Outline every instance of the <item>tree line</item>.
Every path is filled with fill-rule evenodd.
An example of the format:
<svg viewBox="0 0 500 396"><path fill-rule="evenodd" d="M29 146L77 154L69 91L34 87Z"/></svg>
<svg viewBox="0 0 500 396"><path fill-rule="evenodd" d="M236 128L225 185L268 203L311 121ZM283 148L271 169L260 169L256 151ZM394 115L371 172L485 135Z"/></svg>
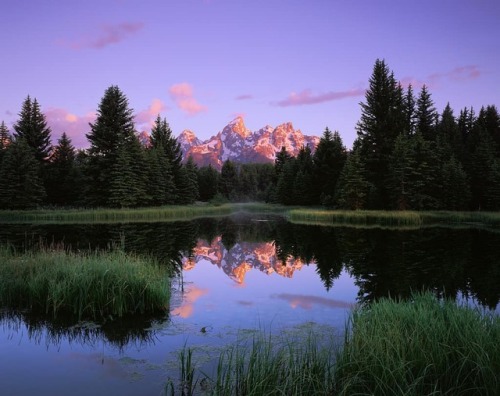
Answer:
<svg viewBox="0 0 500 396"><path fill-rule="evenodd" d="M181 149L165 118L157 117L151 131L149 144L142 145L135 131L133 112L124 93L116 86L109 86L99 104L95 122L89 124L89 149L76 150L65 132L55 146L51 146L51 131L36 99L26 98L11 136L4 122L0 123L0 209L22 209L51 206L82 207L128 207L191 204L197 201L262 201L293 205L313 205L344 209L449 210L500 210L500 116L494 104L481 108L478 114L471 108L463 108L457 118L448 104L440 115L435 108L431 94L425 85L416 96L410 84L405 90L383 60L376 60L357 126L357 137L351 150L346 149L339 134L326 128L314 153L310 147L303 147L294 158L283 148L277 153L274 164L241 164L226 160L220 172L211 166L198 168L191 157L183 161Z"/></svg>
<svg viewBox="0 0 500 396"><path fill-rule="evenodd" d="M410 84L405 90L383 60L376 60L366 93L365 102L361 103L361 116L357 126L357 137L350 151L346 150L338 133L326 129L314 154L308 147L303 148L294 159L283 150L278 154L275 164L277 179L275 194L276 201L285 204L322 205L344 209L448 210L500 210L500 118L497 108L493 105L481 108L477 115L473 108L463 108L456 118L449 102L441 114L435 109L431 94L425 84L416 97Z"/></svg>

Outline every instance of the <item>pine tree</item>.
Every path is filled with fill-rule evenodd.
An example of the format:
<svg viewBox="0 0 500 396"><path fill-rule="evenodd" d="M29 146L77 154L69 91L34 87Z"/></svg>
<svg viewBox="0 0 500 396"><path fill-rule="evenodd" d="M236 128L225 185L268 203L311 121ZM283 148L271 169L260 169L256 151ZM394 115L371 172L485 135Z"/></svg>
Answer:
<svg viewBox="0 0 500 396"><path fill-rule="evenodd" d="M151 148L146 152L149 172L148 185L148 194L150 198L150 203L156 206L172 204L176 202L174 179L170 163L167 158L163 147L160 145L155 148Z"/></svg>
<svg viewBox="0 0 500 396"><path fill-rule="evenodd" d="M234 163L227 159L223 164L219 181L219 190L222 195L228 199L232 199L235 198L237 186L238 186L238 176L236 167Z"/></svg>
<svg viewBox="0 0 500 396"><path fill-rule="evenodd" d="M140 145L134 131L133 110L129 108L128 100L117 86L111 86L106 90L98 108L96 121L90 125L92 131L86 135L90 143L88 163L85 169L88 183L85 195L87 204L98 206L127 206L139 204L139 200L144 197L145 178L143 169L139 171L141 165L140 150ZM123 171L135 173L134 182L140 184L134 188L135 193L134 197L127 197L123 205L116 201L116 197L121 196L118 190L114 192L111 200L111 188L118 189L117 182L112 179L119 174L118 163L128 163L133 169ZM123 175L122 180L129 180Z"/></svg>
<svg viewBox="0 0 500 396"><path fill-rule="evenodd" d="M424 85L421 90L419 96L417 100L416 117L417 122L416 127L417 130L422 136L425 140L432 141L436 140L436 135L435 130L437 119L437 113L432 100L431 95L428 90L426 86Z"/></svg>
<svg viewBox="0 0 500 396"><path fill-rule="evenodd" d="M410 84L407 89L407 92L404 98L404 112L405 122L403 131L408 135L414 135L416 128L416 100L413 91L412 85Z"/></svg>
<svg viewBox="0 0 500 396"><path fill-rule="evenodd" d="M194 162L192 158L193 157L189 157L185 165L180 167L180 183L178 186L178 200L180 204L191 204L195 202L199 196L198 177L198 173L197 167Z"/></svg>
<svg viewBox="0 0 500 396"><path fill-rule="evenodd" d="M203 167L200 168L198 174L198 182L199 188L200 200L204 201L208 201L215 197L216 193L217 195L219 180L219 173L209 163L209 166Z"/></svg>
<svg viewBox="0 0 500 396"><path fill-rule="evenodd" d="M401 133L396 140L394 149L391 158L390 167L389 188L391 199L391 206L396 209L401 210L405 210L410 209L410 198L412 187L412 182L411 178L415 165L415 161L413 149L411 141L412 137Z"/></svg>
<svg viewBox="0 0 500 396"><path fill-rule="evenodd" d="M401 90L396 82L393 74L383 60L376 60L372 75L369 81L369 88L366 92L366 103L361 103L361 117L357 125L358 142L360 151L360 155L365 163L367 181L373 185L369 198L370 206L374 208L384 208L389 206L389 193L386 187L386 180L388 176L390 157L395 141L405 123L405 110Z"/></svg>
<svg viewBox="0 0 500 396"><path fill-rule="evenodd" d="M275 171L278 178L280 175L286 162L292 158L292 157L287 151L285 147L283 146L280 151L276 154L275 165Z"/></svg>
<svg viewBox="0 0 500 396"><path fill-rule="evenodd" d="M332 205L335 194L335 189L339 178L347 158L347 151L337 130L332 134L330 130L326 128L320 140L313 157L314 167L315 202L325 205Z"/></svg>
<svg viewBox="0 0 500 396"><path fill-rule="evenodd" d="M0 126L0 167L2 162L5 152L11 141L11 137L10 137L8 129L3 120Z"/></svg>
<svg viewBox="0 0 500 396"><path fill-rule="evenodd" d="M444 164L441 176L442 195L440 198L443 204L443 207L447 210L467 210L470 199L470 188L466 173L460 163L453 156Z"/></svg>
<svg viewBox="0 0 500 396"><path fill-rule="evenodd" d="M457 122L449 103L448 102L442 113L436 128L438 142L443 146L448 158L452 155L460 159L463 155L463 146Z"/></svg>
<svg viewBox="0 0 500 396"><path fill-rule="evenodd" d="M179 185L184 183L180 171L182 163L182 153L180 144L174 136L168 123L165 118L163 119L158 115L153 126L150 139L152 148L156 148L160 146L164 149L167 158L169 162L174 178L175 187L179 189ZM180 194L174 192L177 197L181 200Z"/></svg>
<svg viewBox="0 0 500 396"><path fill-rule="evenodd" d="M294 188L294 200L296 204L303 205L310 205L315 203L315 195L313 185L313 169L314 165L311 150L308 145L299 150L296 161L297 170L294 179L293 190Z"/></svg>
<svg viewBox="0 0 500 396"><path fill-rule="evenodd" d="M51 151L51 131L47 124L44 114L41 112L40 107L36 99L32 100L29 95L23 103L21 112L19 114L19 119L14 126L14 137L25 140L28 145L32 148L36 159L40 162L44 162L48 161Z"/></svg>
<svg viewBox="0 0 500 396"><path fill-rule="evenodd" d="M75 159L76 153L69 137L64 132L55 146L46 170L46 179L47 199L49 203L59 205L71 205L75 203L79 196L80 186L78 183L79 178L77 174L77 169L75 166Z"/></svg>
<svg viewBox="0 0 500 396"><path fill-rule="evenodd" d="M354 149L348 156L346 163L339 180L339 187L337 191L338 196L337 201L340 208L352 210L359 210L365 208L367 203L367 198L371 185L366 179L365 175L366 173L364 164L358 150Z"/></svg>
<svg viewBox="0 0 500 396"><path fill-rule="evenodd" d="M476 125L481 129L487 132L491 137L494 143L495 147L495 154L496 158L500 158L500 116L496 107L494 106L488 106L485 108L481 108L476 121Z"/></svg>
<svg viewBox="0 0 500 396"><path fill-rule="evenodd" d="M276 202L286 205L291 205L296 204L295 187L295 181L298 169L297 162L296 158L292 157L284 163L283 167L279 175L276 188Z"/></svg>
<svg viewBox="0 0 500 396"><path fill-rule="evenodd" d="M42 180L40 176L40 163L36 160L32 149L24 139L19 138L15 138L11 143L6 150L4 158L0 168L0 208L5 209L25 209L34 208L41 204L45 196L45 191Z"/></svg>

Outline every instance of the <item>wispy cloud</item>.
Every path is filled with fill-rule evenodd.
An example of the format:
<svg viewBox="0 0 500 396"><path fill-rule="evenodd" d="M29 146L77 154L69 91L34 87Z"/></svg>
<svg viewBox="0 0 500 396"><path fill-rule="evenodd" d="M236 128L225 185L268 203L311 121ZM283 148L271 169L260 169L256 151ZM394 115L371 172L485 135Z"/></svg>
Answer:
<svg viewBox="0 0 500 396"><path fill-rule="evenodd" d="M110 45L118 43L137 33L144 27L144 23L140 22L135 23L127 22L111 25L109 24L101 26L95 35L90 37L84 37L80 39L72 41L62 40L59 43L64 46L77 50L89 48L94 49L102 49Z"/></svg>
<svg viewBox="0 0 500 396"><path fill-rule="evenodd" d="M272 297L283 300L288 302L292 308L301 307L299 308L310 310L314 305L318 305L325 306L331 308L352 308L354 304L345 301L339 300L330 299L322 297L309 295L291 294L285 294L273 295Z"/></svg>
<svg viewBox="0 0 500 396"><path fill-rule="evenodd" d="M312 93L311 89L307 89L297 93L293 91L286 99L273 103L273 104L280 107L308 105L317 104L330 101L341 100L346 98L362 96L365 94L365 89L361 88L358 88L345 91L332 91L324 93L316 94Z"/></svg>
<svg viewBox="0 0 500 396"><path fill-rule="evenodd" d="M150 129L154 123L157 116L163 111L168 109L166 105L159 99L156 98L152 100L150 106L146 109L141 111L135 114L134 120L138 127L138 129Z"/></svg>
<svg viewBox="0 0 500 396"><path fill-rule="evenodd" d="M174 308L170 313L175 316L179 316L183 318L188 318L193 314L196 301L205 295L209 293L208 289L199 288L193 285L187 290L185 292L182 304L178 307Z"/></svg>
<svg viewBox="0 0 500 396"><path fill-rule="evenodd" d="M96 117L95 113L88 113L82 116L76 115L62 108L50 108L44 112L48 123L52 131L53 143L56 144L57 139L65 132L71 139L74 146L78 148L88 147L88 142L85 135L90 132L90 128L89 123L94 122Z"/></svg>
<svg viewBox="0 0 500 396"><path fill-rule="evenodd" d="M237 100L246 100L253 99L253 95L249 94L241 94L243 95L239 95L234 98Z"/></svg>
<svg viewBox="0 0 500 396"><path fill-rule="evenodd" d="M413 87L418 89L425 85L429 87L435 87L439 85L444 81L462 82L477 79L483 74L477 65L467 65L465 66L460 66L448 71L432 73L423 79L418 79L414 77L406 77L401 80L401 84L405 87L411 84Z"/></svg>
<svg viewBox="0 0 500 396"><path fill-rule="evenodd" d="M179 108L183 111L190 115L195 115L199 113L207 110L207 107L199 103L194 97L194 92L192 86L188 83L183 83L175 84L170 87L169 92L171 97Z"/></svg>

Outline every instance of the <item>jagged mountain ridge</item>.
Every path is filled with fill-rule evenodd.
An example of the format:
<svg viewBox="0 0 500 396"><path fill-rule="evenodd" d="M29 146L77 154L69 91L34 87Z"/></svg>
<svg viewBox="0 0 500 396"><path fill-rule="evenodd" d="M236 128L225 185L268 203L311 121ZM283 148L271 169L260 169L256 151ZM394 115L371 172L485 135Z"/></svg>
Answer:
<svg viewBox="0 0 500 396"><path fill-rule="evenodd" d="M319 137L305 135L299 130L295 130L291 122L282 124L274 128L268 125L254 132L250 131L245 125L242 117L237 117L227 125L216 135L205 141L200 141L192 131L184 130L177 139L181 146L182 152L186 160L190 155L198 166L206 166L210 164L215 168L220 170L224 161L229 160L241 163L273 163L277 154L284 146L292 156L297 155L301 147L307 145L314 151L319 141Z"/></svg>
<svg viewBox="0 0 500 396"><path fill-rule="evenodd" d="M200 239L193 251L193 256L183 258L183 269L188 270L193 268L201 261L208 261L222 269L225 274L234 281L238 283L244 283L244 279L247 272L253 269L256 269L269 275L275 273L281 276L289 278L293 277L295 271L299 271L305 264L301 259L288 257L285 263L277 258L276 247L272 242L256 243L258 242L241 242L234 245L231 249L227 250L222 242L222 238L219 236L210 243Z"/></svg>

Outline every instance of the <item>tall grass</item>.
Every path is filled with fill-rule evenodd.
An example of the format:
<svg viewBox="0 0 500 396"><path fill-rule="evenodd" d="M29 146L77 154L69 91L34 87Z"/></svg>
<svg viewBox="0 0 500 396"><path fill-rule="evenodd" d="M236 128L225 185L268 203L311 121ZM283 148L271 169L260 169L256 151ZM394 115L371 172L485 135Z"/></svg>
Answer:
<svg viewBox="0 0 500 396"><path fill-rule="evenodd" d="M313 334L297 339L287 335L267 335L259 332L250 339L240 340L223 351L220 355L213 373L206 374L195 367L192 348L186 348L179 354L180 366L180 383L177 388L178 394L187 395L205 394L230 396L237 395L259 396L264 395L300 395L304 394L317 395L327 394L332 389L334 352L332 348L333 343L320 344ZM167 394L175 395L176 388L171 380L167 386Z"/></svg>
<svg viewBox="0 0 500 396"><path fill-rule="evenodd" d="M409 302L385 299L354 311L351 316L343 344L332 337L326 339L320 334L312 334L301 340L259 333L249 342L238 342L230 346L220 354L214 374L206 373L196 367L193 349L185 349L180 353L181 386L175 387L171 381L167 387L167 393L173 395L177 389L181 395L207 394L212 395L397 395L500 395L500 318L494 314L458 305L453 301L441 301L429 293L415 295Z"/></svg>
<svg viewBox="0 0 500 396"><path fill-rule="evenodd" d="M16 211L0 210L0 223L102 223L125 222L145 222L166 221L187 220L201 217L220 216L224 216L243 211L247 212L262 213L282 213L286 210L283 206L258 203L244 203L242 204L204 205L172 206L116 209L108 208L84 209L55 209Z"/></svg>
<svg viewBox="0 0 500 396"><path fill-rule="evenodd" d="M365 210L353 211L331 210L324 210L305 208L292 209L287 212L287 216L290 221L296 223L348 226L373 226L382 227L415 228L438 225L447 226L455 226L496 227L500 226L500 213L496 212L462 212L440 211L397 211Z"/></svg>
<svg viewBox="0 0 500 396"><path fill-rule="evenodd" d="M352 331L346 333L345 343L336 363L335 382L335 394L380 395L500 395L500 317L458 305L451 300L439 301L429 293L419 295L410 301L382 300L366 308L355 311L351 320Z"/></svg>
<svg viewBox="0 0 500 396"><path fill-rule="evenodd" d="M168 309L170 294L170 282L167 270L157 264L154 260L128 255L120 251L76 254L62 250L51 251L47 250L18 254L7 248L0 248L0 305L5 307L43 312L55 316L61 313L74 315L79 318L102 319L111 316L121 317L127 314L163 311Z"/></svg>

